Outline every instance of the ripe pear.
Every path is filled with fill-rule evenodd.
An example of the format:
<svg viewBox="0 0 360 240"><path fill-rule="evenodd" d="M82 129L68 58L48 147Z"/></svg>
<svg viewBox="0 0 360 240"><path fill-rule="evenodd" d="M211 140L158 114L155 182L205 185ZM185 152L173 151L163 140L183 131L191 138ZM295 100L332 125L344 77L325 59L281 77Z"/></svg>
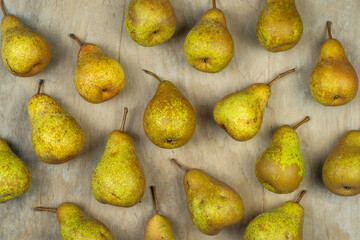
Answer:
<svg viewBox="0 0 360 240"><path fill-rule="evenodd" d="M315 68L312 73L310 80L310 88L312 95L317 102L326 106L336 106L343 105L350 102L356 95L358 90L358 78L356 72L347 58L346 54L341 44L338 40L332 38L331 29L331 22L327 22L329 39L324 42L321 48L320 54L320 58Z"/></svg>
<svg viewBox="0 0 360 240"><path fill-rule="evenodd" d="M162 80L152 72L144 70L146 73L151 75L159 81L159 85L155 95L149 103L146 108L143 119L143 126L147 137L156 145L162 148L171 149L181 147L189 141L195 131L196 125L196 119L195 112L191 104L181 92L177 88L174 84L168 81Z"/></svg>
<svg viewBox="0 0 360 240"><path fill-rule="evenodd" d="M241 220L244 211L243 206L243 202L240 196L234 189L203 171L198 169L187 169L181 165L174 159L170 160L186 173L183 179L183 184L185 189L189 214L196 227L203 233L207 235L217 235L224 227L235 224Z"/></svg>
<svg viewBox="0 0 360 240"><path fill-rule="evenodd" d="M148 221L146 225L145 230L144 240L175 240L175 238L173 235L170 223L166 217L162 215L159 214L157 199L156 192L156 188L153 186L151 187L153 194L155 206L155 215L152 216Z"/></svg>
<svg viewBox="0 0 360 240"><path fill-rule="evenodd" d="M135 151L133 142L131 136L124 132L124 128L128 109L125 107L123 121L120 130L115 130L109 135L105 150L93 173L91 181L91 186L92 192L97 201L101 202L101 203L124 207L130 207L138 203L142 199L146 186L144 173Z"/></svg>
<svg viewBox="0 0 360 240"><path fill-rule="evenodd" d="M345 196L352 196L356 195L360 193L360 132L353 130L348 132L343 136L339 142L326 159L322 171L322 175L323 181L326 187L332 192L338 195Z"/></svg>
<svg viewBox="0 0 360 240"><path fill-rule="evenodd" d="M303 30L303 25L302 20L296 8L295 0L266 0L266 4L263 10L258 19L256 30L256 34L258 41L262 47L269 51L274 52L284 51L288 50L292 48L298 43L301 38Z"/></svg>
<svg viewBox="0 0 360 240"><path fill-rule="evenodd" d="M94 44L82 43L74 34L70 34L70 37L74 39L81 47L79 51L77 63L74 74L74 82L76 89L82 98L87 101L95 104L104 102L113 98L121 92L125 83L125 78L123 69L119 63L114 59L104 54L100 48Z"/></svg>
<svg viewBox="0 0 360 240"><path fill-rule="evenodd" d="M279 207L270 211L261 214L252 220L245 229L245 233L244 240L301 240L302 236L304 216L304 211L303 207L299 204L306 191L304 190L300 195L296 202L288 201L283 204Z"/></svg>
<svg viewBox="0 0 360 240"><path fill-rule="evenodd" d="M281 194L290 193L297 189L303 181L305 170L304 163L301 155L298 136L295 130L311 118L307 117L295 126L291 127L288 125L284 125L277 129L273 136L270 146L261 154L256 163L255 168L255 174L259 182L267 189L275 193Z"/></svg>
<svg viewBox="0 0 360 240"><path fill-rule="evenodd" d="M216 8L216 1L213 0L213 8L207 11L196 25L188 34L185 40L184 50L186 58L190 65L196 69L203 72L214 73L220 72L222 70L230 63L234 53L234 45L232 37L227 27L225 15L220 9Z"/></svg>
<svg viewBox="0 0 360 240"><path fill-rule="evenodd" d="M72 159L83 149L84 143L84 134L80 126L73 117L68 114L60 105L59 103L47 94L39 93L44 80L41 80L38 87L38 92L28 101L28 110L31 126L31 135L33 147L36 154L41 161L51 164L58 164L63 163Z"/></svg>
<svg viewBox="0 0 360 240"><path fill-rule="evenodd" d="M60 229L61 235L63 240L73 240L77 239L96 240L113 240L114 238L112 234L108 228L101 222L97 220L90 217L74 204L72 203L62 203L57 209L44 207L36 207L35 210L38 211L46 211L53 212L57 213L57 217Z"/></svg>
<svg viewBox="0 0 360 240"><path fill-rule="evenodd" d="M4 8L3 0L0 0L1 9L3 10L4 17L1 23L1 53L4 64L8 71L14 75L20 77L30 77L37 74L46 68L50 61L51 55L50 47L45 38L38 33L24 25L18 18L13 15L7 14Z"/></svg>
<svg viewBox="0 0 360 240"><path fill-rule="evenodd" d="M23 194L27 191L30 186L31 182L31 177L30 172L28 168L24 162L17 156L13 152L8 145L4 139L0 139L0 203L4 203Z"/></svg>
<svg viewBox="0 0 360 240"><path fill-rule="evenodd" d="M295 71L295 68L280 74L268 84L257 83L239 91L226 96L217 103L214 109L213 114L215 122L233 138L238 141L246 141L252 138L257 134L261 127L263 119L263 114L268 100L271 94L271 86L279 79Z"/></svg>
<svg viewBox="0 0 360 240"><path fill-rule="evenodd" d="M157 45L161 43L165 42L171 38L174 33L176 29L176 17L175 12L169 0L131 0L127 9L125 17L125 23L126 29L131 38L137 43L143 46L149 47Z"/></svg>

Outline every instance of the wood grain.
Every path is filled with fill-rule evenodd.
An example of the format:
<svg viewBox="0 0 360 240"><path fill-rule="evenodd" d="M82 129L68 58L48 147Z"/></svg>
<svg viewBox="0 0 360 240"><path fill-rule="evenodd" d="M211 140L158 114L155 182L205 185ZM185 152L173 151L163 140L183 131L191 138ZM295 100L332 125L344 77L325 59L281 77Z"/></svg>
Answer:
<svg viewBox="0 0 360 240"><path fill-rule="evenodd" d="M321 170L324 159L343 134L350 129L360 129L360 94L348 105L333 108L321 106L311 96L308 83L311 72L317 61L321 44L326 38L326 20L333 21L333 36L341 41L355 69L360 73L360 14L360 0L297 0L297 6L304 23L304 31L302 39L294 49L276 54L267 52L256 42L255 31L257 18L265 4L264 0L217 1L217 6L225 12L230 31L235 41L235 55L229 66L219 74L205 74L191 68L186 61L182 49L186 34L211 6L211 1L189 0L171 0L178 18L178 26L174 37L164 44L150 48L141 47L131 40L124 27L124 14L129 0L51 0L5 0L6 9L28 25L41 33L49 40L53 55L51 62L47 69L33 78L18 78L13 76L0 64L1 83L0 94L0 120L2 124L0 136L8 141L15 152L29 165L32 175L32 185L26 194L5 204L0 205L0 239L61 239L55 214L32 211L34 207L40 205L55 207L66 200L76 203L92 216L104 222L111 230L116 238L124 240L142 239L145 223L154 211L149 187L141 203L129 209L115 207L98 203L91 194L90 183L91 174L103 152L108 135L112 130L120 127L123 107L129 107L128 123L125 130L133 136L137 152L145 171L148 186L157 185L160 212L168 216L172 224L177 239L187 240L202 239L243 239L244 229L251 219L261 212L262 190L254 175L254 165L258 156L269 143L275 129L284 124L295 124L308 114L312 120L298 130L306 171L304 182L298 191L287 195L277 195L264 190L264 209L269 210L288 200L294 200L301 189L307 189L308 193L301 203L306 210L303 240L354 240L360 237L360 197L339 197L326 190L321 180ZM86 136L86 145L79 157L67 163L56 166L39 162L32 148L27 110L27 100L35 93L40 77L46 80L43 91L55 98L71 114L75 117L83 128ZM187 212L181 172L168 161L174 156L187 167L200 168L234 187L242 196L245 206L245 214L241 222L225 229L217 236L209 237L202 234L193 225ZM182 149L166 150L156 147L146 138L142 126L142 114L157 88L157 82L140 70L147 69L176 84L193 105L197 114L197 127L194 137ZM279 73L297 66L297 72L279 81L274 87L265 113L263 127L255 138L244 143L234 141L213 122L212 110L218 100L227 94L257 82L267 82ZM98 105L87 103L79 96L74 87L73 76L79 46L69 37L69 33L76 33L83 41L98 44L106 53L120 61L126 74L125 88L115 99Z"/></svg>

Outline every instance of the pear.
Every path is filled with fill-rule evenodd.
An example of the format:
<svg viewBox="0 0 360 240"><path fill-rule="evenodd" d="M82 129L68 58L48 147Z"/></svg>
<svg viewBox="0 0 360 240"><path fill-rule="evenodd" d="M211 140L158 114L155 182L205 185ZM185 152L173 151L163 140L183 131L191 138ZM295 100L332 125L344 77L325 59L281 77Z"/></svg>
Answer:
<svg viewBox="0 0 360 240"><path fill-rule="evenodd" d="M326 159L322 171L322 175L323 181L328 190L338 195L345 196L352 196L356 195L360 193L360 132L353 130L348 132L343 136L339 142Z"/></svg>
<svg viewBox="0 0 360 240"><path fill-rule="evenodd" d="M123 69L119 63L114 59L104 54L100 48L94 44L82 43L74 34L70 34L70 37L74 39L80 46L77 63L74 74L74 82L76 89L82 98L88 102L96 104L104 102L113 98L121 92L125 83L125 78Z"/></svg>
<svg viewBox="0 0 360 240"><path fill-rule="evenodd" d="M213 114L215 122L233 138L238 141L246 141L252 138L257 134L261 127L263 119L263 114L268 100L271 94L271 86L279 79L295 71L295 68L280 74L270 82L266 84L259 83L253 84L246 88L226 96L217 103L214 109Z"/></svg>
<svg viewBox="0 0 360 240"><path fill-rule="evenodd" d="M214 73L220 72L222 70L230 63L234 53L234 45L232 37L227 27L225 15L220 9L216 8L216 1L213 0L213 8L207 11L200 20L188 34L185 40L184 48L185 56L190 65L196 69L203 72Z"/></svg>
<svg viewBox="0 0 360 240"><path fill-rule="evenodd" d="M346 54L341 44L338 40L332 38L331 29L331 22L327 21L329 39L324 42L321 48L320 54L320 58L315 68L312 73L310 80L310 88L312 95L316 101L325 106L336 106L343 105L350 102L356 95L358 90L358 78L356 72L347 58Z"/></svg>
<svg viewBox="0 0 360 240"><path fill-rule="evenodd" d="M273 136L270 146L261 154L256 163L255 168L255 174L259 182L267 189L275 193L281 194L290 193L297 189L303 181L305 170L304 163L301 155L298 136L295 130L311 118L307 117L295 126L291 127L288 125L284 125L277 129Z"/></svg>
<svg viewBox="0 0 360 240"><path fill-rule="evenodd" d="M258 19L256 30L256 34L258 41L262 47L269 51L274 52L284 51L288 50L292 48L298 43L301 38L303 30L303 25L302 20L296 8L295 0L266 0L266 4L263 10Z"/></svg>
<svg viewBox="0 0 360 240"><path fill-rule="evenodd" d="M130 0L130 2L125 15L125 26L128 33L133 40L137 43L143 46L149 47L154 46L167 41L172 37L176 29L176 17L175 12L169 0Z"/></svg>
<svg viewBox="0 0 360 240"><path fill-rule="evenodd" d="M178 163L174 158L170 160L186 173L183 179L183 184L185 189L189 214L196 227L203 233L207 235L217 235L224 227L235 224L241 220L244 211L243 206L243 202L240 196L234 189L203 171L198 169L191 169L189 170Z"/></svg>
<svg viewBox="0 0 360 240"><path fill-rule="evenodd" d="M28 110L31 126L31 137L34 150L39 159L45 163L54 164L58 164L63 163L72 159L83 149L84 143L84 134L80 126L73 117L68 114L60 105L59 103L47 94L40 93L41 87L44 81L42 79L39 84L37 93L28 101Z"/></svg>
<svg viewBox="0 0 360 240"><path fill-rule="evenodd" d="M145 230L144 240L175 240L172 231L169 220L164 216L159 214L157 199L156 193L156 189L153 185L151 187L153 194L155 206L155 215L152 216L148 221L146 225Z"/></svg>
<svg viewBox="0 0 360 240"><path fill-rule="evenodd" d="M91 181L91 186L92 192L96 200L102 203L107 204L124 207L130 207L138 203L142 199L146 186L144 173L136 154L131 136L124 132L124 128L128 109L124 107L124 113L122 125L120 130L115 130L109 135L104 152L93 173Z"/></svg>
<svg viewBox="0 0 360 240"><path fill-rule="evenodd" d="M79 208L75 204L66 202L61 204L57 209L44 207L36 207L35 210L38 211L46 211L53 212L57 213L57 217L60 229L61 235L63 240L78 240L82 239L91 240L114 240L113 236L109 229L101 222L97 220L90 217Z"/></svg>
<svg viewBox="0 0 360 240"><path fill-rule="evenodd" d="M27 191L30 186L31 182L31 177L30 172L28 168L24 162L17 156L13 152L8 145L4 139L0 139L0 203L4 203L19 196L23 194Z"/></svg>
<svg viewBox="0 0 360 240"><path fill-rule="evenodd" d="M50 61L51 55L50 47L45 38L38 33L24 25L18 18L13 15L7 14L4 8L3 0L0 0L1 7L4 17L1 23L1 53L4 64L8 71L14 75L20 77L30 77L37 74L46 68Z"/></svg>
<svg viewBox="0 0 360 240"><path fill-rule="evenodd" d="M168 81L164 81L150 71L144 70L147 74L149 74L158 80L159 84L156 93L145 109L143 120L143 126L147 137L156 145L162 148L171 149L181 147L189 141L195 131L196 125L196 119L195 112L191 104L177 88L174 84Z"/></svg>
<svg viewBox="0 0 360 240"><path fill-rule="evenodd" d="M244 240L301 240L302 236L304 216L304 211L303 207L299 203L307 191L303 190L300 195L296 202L288 201L283 204L279 207L270 211L261 214L252 220L245 229L245 233Z"/></svg>

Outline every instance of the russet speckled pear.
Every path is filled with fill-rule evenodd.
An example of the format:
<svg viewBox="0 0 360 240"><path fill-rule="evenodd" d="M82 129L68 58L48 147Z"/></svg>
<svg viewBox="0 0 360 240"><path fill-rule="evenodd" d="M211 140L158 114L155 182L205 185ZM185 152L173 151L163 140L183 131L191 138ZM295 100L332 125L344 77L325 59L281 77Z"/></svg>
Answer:
<svg viewBox="0 0 360 240"><path fill-rule="evenodd" d="M339 142L326 159L322 171L322 178L324 183L328 190L338 195L345 196L352 196L356 195L360 193L360 132L353 130L348 132L343 136Z"/></svg>
<svg viewBox="0 0 360 240"><path fill-rule="evenodd" d="M128 33L133 40L137 43L143 46L149 47L157 45L164 42L168 40L172 37L175 32L176 28L176 17L175 12L169 0L130 0L130 2L125 15L125 26Z"/></svg>
<svg viewBox="0 0 360 240"><path fill-rule="evenodd" d="M204 171L197 169L191 169L189 170L180 165L174 158L172 162L176 164L179 168L185 172L185 175L183 179L183 185L185 190L187 201L188 210L191 218L195 226L203 233L207 235L217 235L224 227L235 224L241 220L244 212L243 202L239 194L232 188L226 184L216 179Z"/></svg>
<svg viewBox="0 0 360 240"><path fill-rule="evenodd" d="M48 211L57 213L57 217L60 229L61 235L63 240L113 240L114 238L112 234L108 228L101 222L95 219L90 217L77 206L73 203L65 202L60 205L57 209L42 207L36 207L35 210L40 211Z"/></svg>
<svg viewBox="0 0 360 240"><path fill-rule="evenodd" d="M169 220L164 216L159 214L158 205L157 201L156 190L154 186L152 186L153 195L155 204L155 213L148 221L145 228L144 240L175 240L175 238L173 234Z"/></svg>
<svg viewBox="0 0 360 240"><path fill-rule="evenodd" d="M196 69L203 72L216 73L224 69L230 62L234 53L234 45L232 37L227 27L224 13L216 7L216 2L213 0L213 8L207 11L200 20L188 34L185 40L184 48L185 56L190 65Z"/></svg>
<svg viewBox="0 0 360 240"><path fill-rule="evenodd" d="M270 211L261 214L252 220L248 225L245 230L244 240L302 240L303 225L304 217L304 209L299 203L306 191L302 191L297 201L296 202L288 201L283 204L279 207Z"/></svg>
<svg viewBox="0 0 360 240"><path fill-rule="evenodd" d="M302 20L296 8L295 0L266 0L266 4L263 10L258 19L256 30L256 34L258 41L262 47L269 51L274 52L284 51L288 50L292 48L298 43L301 38L303 30L303 25Z"/></svg>
<svg viewBox="0 0 360 240"><path fill-rule="evenodd" d="M103 53L99 47L93 44L86 43L82 43L74 34L70 34L70 37L74 39L81 47L78 54L77 63L74 74L74 80L75 88L83 99L91 103L97 104L104 102L113 98L121 92L125 83L125 78L123 69L117 61Z"/></svg>
<svg viewBox="0 0 360 240"><path fill-rule="evenodd" d="M123 121L120 130L115 130L109 135L104 152L93 173L91 181L91 186L92 192L96 200L102 203L123 207L130 207L138 203L143 197L146 185L144 173L135 151L133 142L131 136L124 132L126 117L128 111L125 107Z"/></svg>
<svg viewBox="0 0 360 240"><path fill-rule="evenodd" d="M23 194L27 191L30 186L31 182L31 177L30 172L28 168L24 162L17 156L14 153L3 139L0 139L0 203L4 203Z"/></svg>
<svg viewBox="0 0 360 240"><path fill-rule="evenodd" d="M263 119L264 110L271 93L271 87L277 80L286 75L295 71L295 68L280 74L268 84L257 83L239 91L226 96L219 101L214 108L213 115L215 122L233 138L238 141L246 141L252 138L257 134L261 127Z"/></svg>
<svg viewBox="0 0 360 240"><path fill-rule="evenodd" d="M283 194L290 193L296 190L300 185L304 179L305 169L303 159L300 150L299 139L295 130L304 123L311 119L307 117L293 128L287 125L282 126L275 131L270 145L259 157L255 165L255 174L259 182L266 188L274 193Z"/></svg>
<svg viewBox="0 0 360 240"><path fill-rule="evenodd" d="M1 23L1 53L4 64L8 71L14 75L20 77L30 77L35 75L42 71L50 63L51 53L50 47L45 38L38 33L27 27L16 17L13 15L8 15L5 10L3 4L3 0L0 0L0 4L4 15L4 17Z"/></svg>
<svg viewBox="0 0 360 240"><path fill-rule="evenodd" d="M324 42L321 48L320 54L320 58L315 68L312 73L310 80L310 88L312 95L317 102L326 106L336 106L343 105L350 102L356 96L358 89L358 78L356 72L347 58L346 54L341 44L338 40L332 38L331 31L331 22L327 22L329 39Z"/></svg>
<svg viewBox="0 0 360 240"><path fill-rule="evenodd" d="M34 150L39 159L45 163L54 164L58 164L63 163L72 159L78 154L80 153L83 148L85 140L82 129L75 119L64 110L57 101L48 95L40 93L40 89L43 81L42 79L39 84L38 93L31 98L28 103L28 110L31 126L31 137Z"/></svg>
<svg viewBox="0 0 360 240"><path fill-rule="evenodd" d="M162 80L154 74L144 69L144 71L154 77L159 81L159 85L154 96L147 106L143 118L143 125L146 135L152 143L160 147L170 149L181 147L189 141L195 131L196 125L196 119L195 112L191 104L172 82Z"/></svg>

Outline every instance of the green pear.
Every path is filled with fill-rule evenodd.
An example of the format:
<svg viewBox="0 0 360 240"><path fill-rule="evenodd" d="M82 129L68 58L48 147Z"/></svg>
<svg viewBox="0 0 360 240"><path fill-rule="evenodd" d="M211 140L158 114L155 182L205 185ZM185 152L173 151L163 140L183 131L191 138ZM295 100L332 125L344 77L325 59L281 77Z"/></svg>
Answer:
<svg viewBox="0 0 360 240"><path fill-rule="evenodd" d="M295 71L295 68L280 74L277 77L267 84L257 83L239 91L226 96L217 103L214 109L213 114L215 122L233 138L238 141L246 141L252 138L257 134L261 127L263 119L264 110L271 93L271 86L279 79Z"/></svg>
<svg viewBox="0 0 360 240"><path fill-rule="evenodd" d="M120 130L115 130L109 135L104 152L93 173L91 181L91 186L92 192L96 200L102 203L107 204L124 207L130 207L138 203L142 199L146 186L144 173L135 151L133 142L131 136L124 132L124 128L128 109L125 107L123 121Z"/></svg>
<svg viewBox="0 0 360 240"><path fill-rule="evenodd" d="M255 174L258 180L264 187L273 192L281 194L290 193L297 189L303 181L305 170L304 163L301 155L298 136L295 130L304 123L311 119L307 116L305 119L293 127L286 125L282 126L275 131L270 146L261 154L256 163L255 168Z"/></svg>
<svg viewBox="0 0 360 240"><path fill-rule="evenodd" d="M123 69L117 61L103 53L99 47L93 44L86 43L82 43L74 34L70 34L70 37L74 39L80 46L77 63L74 74L74 82L76 89L82 98L87 101L95 104L104 102L113 98L121 92L125 83L125 78Z"/></svg>
<svg viewBox="0 0 360 240"><path fill-rule="evenodd" d="M322 171L322 175L323 181L328 190L338 195L345 196L352 196L356 195L360 193L360 132L353 130L348 132L343 136L339 142L326 159Z"/></svg>
<svg viewBox="0 0 360 240"><path fill-rule="evenodd" d="M198 169L187 169L181 165L174 159L170 160L186 173L183 179L183 183L186 194L188 210L191 218L196 227L203 233L207 235L217 235L224 227L235 224L241 220L244 211L243 206L243 202L240 196L234 189L203 171Z"/></svg>
<svg viewBox="0 0 360 240"><path fill-rule="evenodd" d="M126 12L125 19L125 26L128 33L133 40L137 43L143 46L149 47L157 45L161 43L165 42L171 38L174 33L176 29L176 17L175 12L169 0L130 0L130 2Z"/></svg>
<svg viewBox="0 0 360 240"><path fill-rule="evenodd" d="M114 238L112 234L108 228L101 222L97 220L90 217L74 204L72 203L62 203L57 209L44 207L36 207L35 210L38 211L46 211L53 212L57 213L57 217L60 229L61 235L63 240L113 240Z"/></svg>
<svg viewBox="0 0 360 240"><path fill-rule="evenodd" d="M4 203L19 196L23 194L27 191L30 186L31 182L31 177L29 169L26 165L20 158L15 155L8 145L4 139L0 139L0 203Z"/></svg>
<svg viewBox="0 0 360 240"><path fill-rule="evenodd" d="M159 81L159 85L154 96L147 106L143 118L143 126L147 137L156 145L162 148L171 149L181 147L189 141L195 131L196 125L196 117L195 112L190 102L186 98L178 89L174 84L168 81L163 81L153 73L146 70L144 71L154 77Z"/></svg>
<svg viewBox="0 0 360 240"><path fill-rule="evenodd" d="M303 207L299 203L307 191L303 190L296 202L288 201L283 204L279 207L270 211L261 214L252 220L248 225L245 230L244 240L301 240L302 236L304 216L304 211Z"/></svg>
<svg viewBox="0 0 360 240"><path fill-rule="evenodd" d="M145 230L144 240L175 240L175 238L173 235L170 223L166 217L162 215L159 214L157 199L156 192L156 188L153 186L151 187L153 194L155 206L155 215L152 216L148 221L146 225Z"/></svg>
<svg viewBox="0 0 360 240"><path fill-rule="evenodd" d="M72 159L78 154L80 153L83 148L85 139L84 138L84 134L80 126L73 117L68 114L60 105L59 103L47 94L39 93L44 80L41 80L38 87L38 92L28 101L28 110L31 126L31 137L34 150L39 159L45 163L54 164L58 164L63 163Z"/></svg>
<svg viewBox="0 0 360 240"><path fill-rule="evenodd" d="M50 47L45 38L38 33L24 25L18 18L13 15L8 15L4 9L3 0L0 0L0 4L4 15L4 17L1 23L1 53L4 64L8 71L14 75L20 77L29 77L34 76L46 68L50 61L51 55Z"/></svg>
<svg viewBox="0 0 360 240"><path fill-rule="evenodd" d="M303 30L303 25L302 20L296 8L295 0L266 0L266 4L263 10L258 19L256 30L256 35L259 42L262 47L269 51L274 52L284 51L288 50L292 48L298 43L301 38Z"/></svg>
<svg viewBox="0 0 360 240"><path fill-rule="evenodd" d="M316 101L325 106L337 106L346 104L353 100L358 91L358 79L357 74L353 67L347 58L345 51L341 44L338 40L332 38L331 29L331 22L327 21L329 39L324 42L321 48L319 61L312 73L310 80L310 88L312 95Z"/></svg>
<svg viewBox="0 0 360 240"><path fill-rule="evenodd" d="M186 58L190 65L196 69L203 72L216 73L224 69L230 62L234 53L234 45L232 37L227 27L225 15L220 9L216 8L216 1L213 0L213 8L207 11L196 25L188 34L185 40L184 50Z"/></svg>

